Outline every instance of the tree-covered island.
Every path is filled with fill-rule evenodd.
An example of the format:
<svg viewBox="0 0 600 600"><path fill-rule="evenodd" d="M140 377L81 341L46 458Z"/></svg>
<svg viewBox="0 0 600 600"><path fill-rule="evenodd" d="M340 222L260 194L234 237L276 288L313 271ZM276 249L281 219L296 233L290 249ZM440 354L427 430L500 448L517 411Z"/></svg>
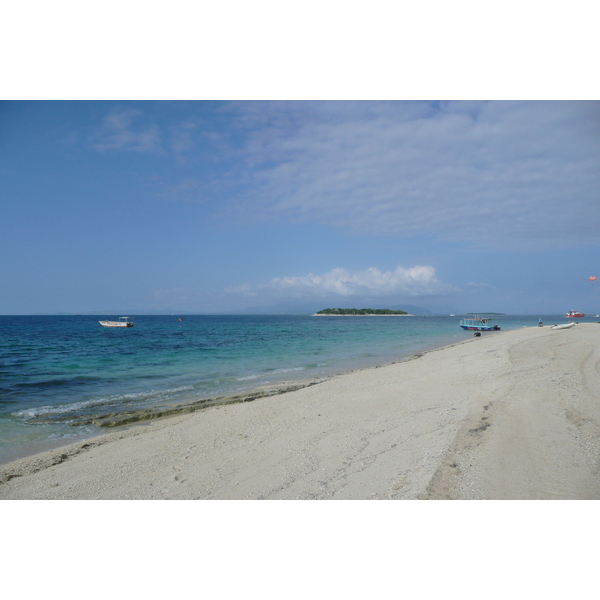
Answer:
<svg viewBox="0 0 600 600"><path fill-rule="evenodd" d="M317 312L316 315L328 315L335 316L344 315L359 316L382 315L407 315L408 313L401 310L379 309L361 308L363 309L349 308L328 308Z"/></svg>

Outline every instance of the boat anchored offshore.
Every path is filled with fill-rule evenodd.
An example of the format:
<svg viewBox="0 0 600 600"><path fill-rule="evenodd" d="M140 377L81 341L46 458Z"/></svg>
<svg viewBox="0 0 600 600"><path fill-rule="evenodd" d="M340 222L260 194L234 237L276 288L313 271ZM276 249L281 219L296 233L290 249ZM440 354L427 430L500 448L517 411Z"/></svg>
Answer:
<svg viewBox="0 0 600 600"><path fill-rule="evenodd" d="M130 320L130 317L120 317L118 321L99 321L100 324L105 327L133 327L134 325L133 319Z"/></svg>
<svg viewBox="0 0 600 600"><path fill-rule="evenodd" d="M585 317L585 314L578 311L568 311L565 316L568 318L581 318Z"/></svg>
<svg viewBox="0 0 600 600"><path fill-rule="evenodd" d="M495 318L483 314L482 315L470 313L467 314L473 318L468 318L460 320L460 325L464 330L481 331L497 331L501 329L498 325Z"/></svg>

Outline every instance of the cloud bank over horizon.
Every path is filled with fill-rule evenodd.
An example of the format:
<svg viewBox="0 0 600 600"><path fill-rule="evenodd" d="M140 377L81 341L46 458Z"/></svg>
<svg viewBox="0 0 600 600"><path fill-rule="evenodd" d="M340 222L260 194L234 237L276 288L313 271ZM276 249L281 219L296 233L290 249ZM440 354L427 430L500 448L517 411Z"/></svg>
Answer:
<svg viewBox="0 0 600 600"><path fill-rule="evenodd" d="M227 289L229 293L249 296L303 298L348 297L377 297L386 298L392 296L407 298L438 296L445 296L459 291L451 285L440 281L436 276L436 269L430 266L416 266L409 269L400 265L393 271L382 271L375 267L371 267L364 271L351 272L344 268L335 268L321 275L309 274L302 276L289 276L274 278L268 284L234 286Z"/></svg>

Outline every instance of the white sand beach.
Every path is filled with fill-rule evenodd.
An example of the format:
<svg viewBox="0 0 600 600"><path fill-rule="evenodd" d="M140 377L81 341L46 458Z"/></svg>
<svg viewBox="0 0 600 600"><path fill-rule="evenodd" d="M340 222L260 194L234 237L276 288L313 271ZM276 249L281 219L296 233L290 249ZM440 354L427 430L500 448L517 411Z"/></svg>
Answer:
<svg viewBox="0 0 600 600"><path fill-rule="evenodd" d="M245 403L222 406L153 421L0 466L0 499L540 499L600 499L600 324L581 324L561 331L535 327L483 335L394 364L352 372L306 388Z"/></svg>

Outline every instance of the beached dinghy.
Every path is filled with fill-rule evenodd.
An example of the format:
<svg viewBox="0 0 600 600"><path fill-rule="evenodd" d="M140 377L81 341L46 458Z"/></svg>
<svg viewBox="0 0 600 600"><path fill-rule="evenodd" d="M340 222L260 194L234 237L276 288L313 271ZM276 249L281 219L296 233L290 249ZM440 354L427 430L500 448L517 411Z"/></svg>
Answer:
<svg viewBox="0 0 600 600"><path fill-rule="evenodd" d="M120 317L118 321L99 321L100 324L105 327L133 327L134 325L133 319L130 320L130 317Z"/></svg>
<svg viewBox="0 0 600 600"><path fill-rule="evenodd" d="M555 330L562 329L567 329L572 327L576 324L573 322L569 322L571 323L563 324L557 324L551 327L551 329L557 329Z"/></svg>

